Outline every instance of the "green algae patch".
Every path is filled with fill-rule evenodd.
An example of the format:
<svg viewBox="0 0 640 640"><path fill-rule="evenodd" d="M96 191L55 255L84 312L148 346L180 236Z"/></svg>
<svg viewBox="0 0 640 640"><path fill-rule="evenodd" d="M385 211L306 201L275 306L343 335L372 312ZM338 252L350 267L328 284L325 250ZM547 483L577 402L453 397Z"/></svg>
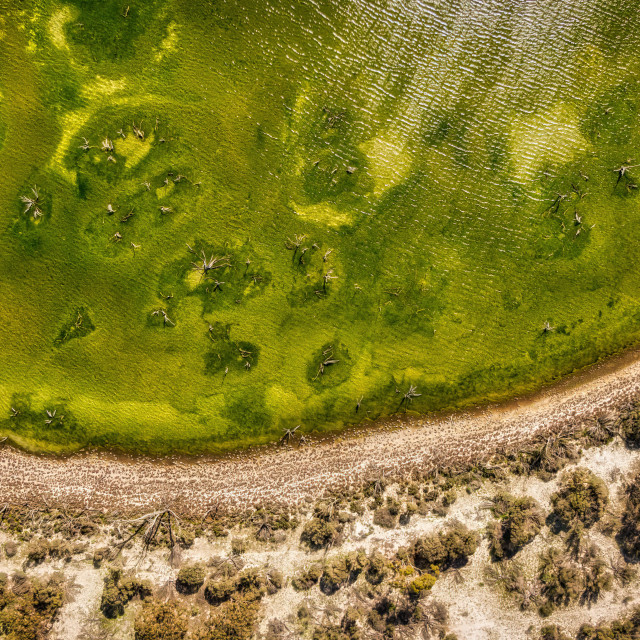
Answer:
<svg viewBox="0 0 640 640"><path fill-rule="evenodd" d="M524 394L637 342L640 337L640 68L639 12L592 12L582 0L571 0L551 13L507 1L490 21L478 6L463 16L442 5L434 15L417 6L329 0L320 6L174 0L133 4L45 1L7 9L0 18L0 167L0 286L4 295L0 307L0 432L25 449L61 453L92 446L153 454L221 452L277 440L300 424L295 436L330 431L396 414L458 409ZM526 37L512 25L537 24Z"/></svg>

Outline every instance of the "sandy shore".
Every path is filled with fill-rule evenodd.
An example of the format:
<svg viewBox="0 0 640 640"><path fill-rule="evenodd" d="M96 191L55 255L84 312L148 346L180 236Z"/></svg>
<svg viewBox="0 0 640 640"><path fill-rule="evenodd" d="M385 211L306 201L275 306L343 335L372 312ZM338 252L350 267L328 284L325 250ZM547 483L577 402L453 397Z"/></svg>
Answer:
<svg viewBox="0 0 640 640"><path fill-rule="evenodd" d="M636 351L572 377L526 400L513 401L503 406L437 420L390 421L374 430L303 446L283 446L211 460L199 459L174 461L143 459L126 460L106 453L87 454L58 459L29 455L7 447L0 451L0 483L4 502L75 506L113 511L124 509L148 510L165 505L181 512L203 513L215 506L234 509L251 507L266 502L293 504L316 498L328 489L355 485L372 476L405 474L416 468L427 469L483 457L497 450L516 448L538 435L616 408L640 394L640 356Z"/></svg>

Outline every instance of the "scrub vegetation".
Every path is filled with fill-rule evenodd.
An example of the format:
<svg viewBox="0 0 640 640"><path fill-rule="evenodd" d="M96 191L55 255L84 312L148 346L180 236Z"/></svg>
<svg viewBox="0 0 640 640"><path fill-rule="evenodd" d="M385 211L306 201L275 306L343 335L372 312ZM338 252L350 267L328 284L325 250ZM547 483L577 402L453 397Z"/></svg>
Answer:
<svg viewBox="0 0 640 640"><path fill-rule="evenodd" d="M63 453L89 446L158 454L217 452L269 441L304 447L309 433L330 431L400 413L422 413L492 402L530 391L637 341L640 313L638 196L640 132L640 84L637 57L639 15L606 0L598 13L571 2L535 17L537 6L508 1L472 18L443 3L433 16L419 7L327 0L318 4L183 0L136 2L32 1L5 4L0 25L0 166L0 284L4 295L0 311L0 432L22 448ZM532 38L520 38L508 24L536 23ZM323 544L337 533L327 520L312 539ZM390 525L403 515L382 504L379 519ZM402 33L402 48L386 31ZM432 27L448 24L446 38ZM479 64L466 64L468 50Z"/></svg>
<svg viewBox="0 0 640 640"><path fill-rule="evenodd" d="M226 512L214 507L203 514L176 513L166 508L140 515L5 504L0 510L1 562L6 574L0 574L0 629L9 638L113 638L117 640L197 640L234 638L244 640L362 640L410 638L449 639L468 637L471 630L489 623L501 637L567 640L633 639L638 635L638 571L634 547L638 453L626 430L629 406L617 416L609 415L605 421L612 437L602 440L599 419L561 433L563 448L549 446L550 436L533 443L529 450L466 465L395 479L382 478L329 494L315 504L304 503L288 508L265 504L244 511ZM557 452L555 473L524 464L542 450ZM310 542L319 528L329 525L333 535ZM377 522L381 508L393 515L394 523ZM82 580L82 591L74 587L74 580Z"/></svg>

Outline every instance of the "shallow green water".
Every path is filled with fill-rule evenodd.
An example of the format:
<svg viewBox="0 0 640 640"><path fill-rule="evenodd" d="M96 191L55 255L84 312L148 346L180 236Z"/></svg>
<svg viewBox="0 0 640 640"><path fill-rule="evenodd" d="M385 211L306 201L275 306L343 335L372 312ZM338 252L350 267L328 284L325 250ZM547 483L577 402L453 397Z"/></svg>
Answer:
<svg viewBox="0 0 640 640"><path fill-rule="evenodd" d="M215 451L279 438L285 429L301 424L300 432L324 431L406 410L426 412L500 400L535 388L637 341L640 336L640 214L638 195L640 152L640 10L632 1L501 2L280 2L220 1L118 2L0 2L0 355L1 429L23 446L55 451L93 444L154 453ZM219 257L205 276L193 266ZM404 400L411 386L421 395Z"/></svg>

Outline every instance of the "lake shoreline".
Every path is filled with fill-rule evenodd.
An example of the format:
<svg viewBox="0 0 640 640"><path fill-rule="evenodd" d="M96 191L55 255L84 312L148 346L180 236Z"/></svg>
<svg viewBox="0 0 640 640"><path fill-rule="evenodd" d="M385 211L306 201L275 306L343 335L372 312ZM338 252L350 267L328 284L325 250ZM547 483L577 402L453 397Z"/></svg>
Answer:
<svg viewBox="0 0 640 640"><path fill-rule="evenodd" d="M388 420L374 428L358 428L300 446L296 437L290 444L263 447L232 453L216 458L149 458L117 455L107 452L80 453L62 458L29 454L8 446L0 451L0 478L7 503L96 509L106 511L125 510L142 511L165 506L183 514L203 514L212 507L233 511L242 510L260 504L291 506L317 499L328 490L353 488L374 477L403 477L415 470L424 471L485 459L497 452L517 450L541 435L584 422L595 416L621 409L640 394L640 350L633 349L566 378L530 397L515 399L503 404L437 418L407 416Z"/></svg>

